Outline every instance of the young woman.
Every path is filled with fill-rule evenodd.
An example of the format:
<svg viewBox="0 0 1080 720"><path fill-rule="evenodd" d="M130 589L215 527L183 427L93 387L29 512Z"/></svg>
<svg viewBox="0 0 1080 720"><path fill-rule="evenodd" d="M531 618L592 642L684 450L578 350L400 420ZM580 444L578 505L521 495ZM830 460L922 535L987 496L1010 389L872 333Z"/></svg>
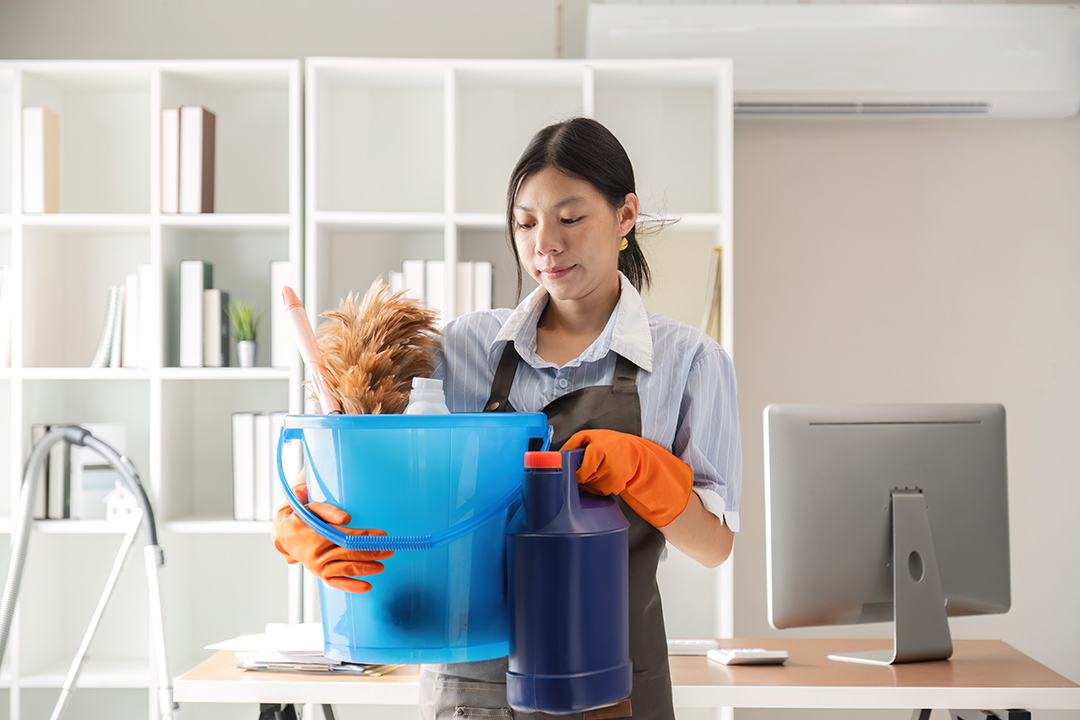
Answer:
<svg viewBox="0 0 1080 720"><path fill-rule="evenodd" d="M586 448L578 483L595 492L616 495L630 525L630 652L635 670L631 699L605 712L602 717L674 719L666 640L656 569L669 543L707 567L716 567L728 557L738 525L741 467L735 377L730 358L715 341L692 327L645 310L638 292L649 284L649 270L636 235L639 209L632 166L619 140L595 120L576 118L540 130L515 166L508 189L507 218L510 244L518 259L519 290L522 268L541 285L515 308L473 313L448 322L434 377L442 378L451 412L544 411L554 429L552 449ZM489 661L423 666L421 674L421 718L539 716L510 713L505 690L506 657ZM338 587L362 592L371 586L355 576L377 573L386 554L349 552L324 542L284 509L275 520L274 537L280 551ZM344 511L324 505L324 520L347 523Z"/></svg>

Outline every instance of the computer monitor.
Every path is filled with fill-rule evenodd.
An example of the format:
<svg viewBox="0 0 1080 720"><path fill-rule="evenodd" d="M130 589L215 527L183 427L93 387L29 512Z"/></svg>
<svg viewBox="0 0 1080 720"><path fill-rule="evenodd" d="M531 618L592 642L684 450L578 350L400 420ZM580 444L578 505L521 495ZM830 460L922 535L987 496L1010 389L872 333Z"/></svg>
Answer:
<svg viewBox="0 0 1080 720"><path fill-rule="evenodd" d="M893 649L831 658L878 664L945 659L953 652L947 616L1004 613L1010 608L1010 580L1005 409L997 404L811 405L773 404L764 409L765 483L768 607L770 625L780 628L895 621Z"/></svg>

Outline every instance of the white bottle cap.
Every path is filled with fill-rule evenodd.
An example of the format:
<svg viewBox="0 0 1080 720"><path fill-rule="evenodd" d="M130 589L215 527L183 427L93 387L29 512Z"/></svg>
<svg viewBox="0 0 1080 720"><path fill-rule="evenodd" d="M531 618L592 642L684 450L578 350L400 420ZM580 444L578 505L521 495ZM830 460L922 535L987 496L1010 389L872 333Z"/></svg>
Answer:
<svg viewBox="0 0 1080 720"><path fill-rule="evenodd" d="M429 378L414 377L412 383L412 389L435 390L442 390L442 380Z"/></svg>

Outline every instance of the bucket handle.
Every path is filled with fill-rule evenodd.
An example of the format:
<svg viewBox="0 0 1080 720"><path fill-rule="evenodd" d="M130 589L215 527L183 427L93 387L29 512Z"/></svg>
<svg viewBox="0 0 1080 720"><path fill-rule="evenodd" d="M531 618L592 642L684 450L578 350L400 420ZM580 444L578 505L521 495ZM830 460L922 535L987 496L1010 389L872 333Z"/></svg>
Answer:
<svg viewBox="0 0 1080 720"><path fill-rule="evenodd" d="M288 483L283 464L283 451L285 443L300 439L308 450L302 429L283 427L279 436L277 448L277 462L279 477L286 500L293 510L311 529L324 538L346 549L359 551L410 550L428 550L460 538L491 519L498 513L504 511L520 498L522 486L518 483L482 513L460 523L451 526L433 534L404 536L371 536L351 535L325 522L299 502ZM318 476L314 469L314 463L309 463L310 467L318 482ZM549 429L544 445L549 443L551 434Z"/></svg>

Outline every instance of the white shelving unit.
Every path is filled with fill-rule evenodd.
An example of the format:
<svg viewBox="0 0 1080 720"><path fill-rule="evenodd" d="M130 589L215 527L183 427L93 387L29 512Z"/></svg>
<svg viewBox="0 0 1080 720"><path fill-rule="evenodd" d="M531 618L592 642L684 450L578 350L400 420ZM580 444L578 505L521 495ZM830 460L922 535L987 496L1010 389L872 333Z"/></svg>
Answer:
<svg viewBox="0 0 1080 720"><path fill-rule="evenodd" d="M264 318L256 369L178 368L178 266L181 259L204 259L214 264L214 286L269 309L269 261L291 260L297 287L302 281L302 79L299 61L31 61L0 64L0 264L12 268L12 363L0 372L0 467L0 550L5 568L32 424L114 422L126 425L127 448L153 501L166 561L161 577L170 668L177 675L205 655L204 644L299 617L299 575L285 567L268 542L268 524L232 521L230 415L237 410L302 412L301 368L297 357L289 368L269 368L269 321ZM16 615L0 681L0 704L12 719L43 716L52 707L119 547L120 530L108 521L36 521ZM126 564L80 679L68 714L77 717L129 717L152 711L146 580L139 558ZM175 215L160 213L160 109L199 104L216 113L215 214ZM155 283L152 363L140 369L89 369L104 321L106 290L142 263L150 264ZM24 215L21 194L21 107L45 104L60 117L60 213ZM199 716L200 709L188 708L184 716Z"/></svg>
<svg viewBox="0 0 1080 720"><path fill-rule="evenodd" d="M711 250L723 247L722 343L733 352L732 134L732 66L727 60L588 61L564 60L414 60L318 58L306 60L305 304L313 318L351 291L364 292L377 275L400 270L403 259L444 260L448 318L455 315L456 262L486 260L494 264L493 294L495 307L512 307L516 302L515 261L505 242L505 192L512 167L534 133L547 124L576 115L593 116L614 131L632 158L644 212L680 220L645 241L655 285L645 299L649 308L697 326L702 318ZM732 635L731 561L718 571L705 570L674 551L660 572L669 635ZM305 592L305 619L318 619L313 584ZM534 286L526 275L523 295Z"/></svg>

